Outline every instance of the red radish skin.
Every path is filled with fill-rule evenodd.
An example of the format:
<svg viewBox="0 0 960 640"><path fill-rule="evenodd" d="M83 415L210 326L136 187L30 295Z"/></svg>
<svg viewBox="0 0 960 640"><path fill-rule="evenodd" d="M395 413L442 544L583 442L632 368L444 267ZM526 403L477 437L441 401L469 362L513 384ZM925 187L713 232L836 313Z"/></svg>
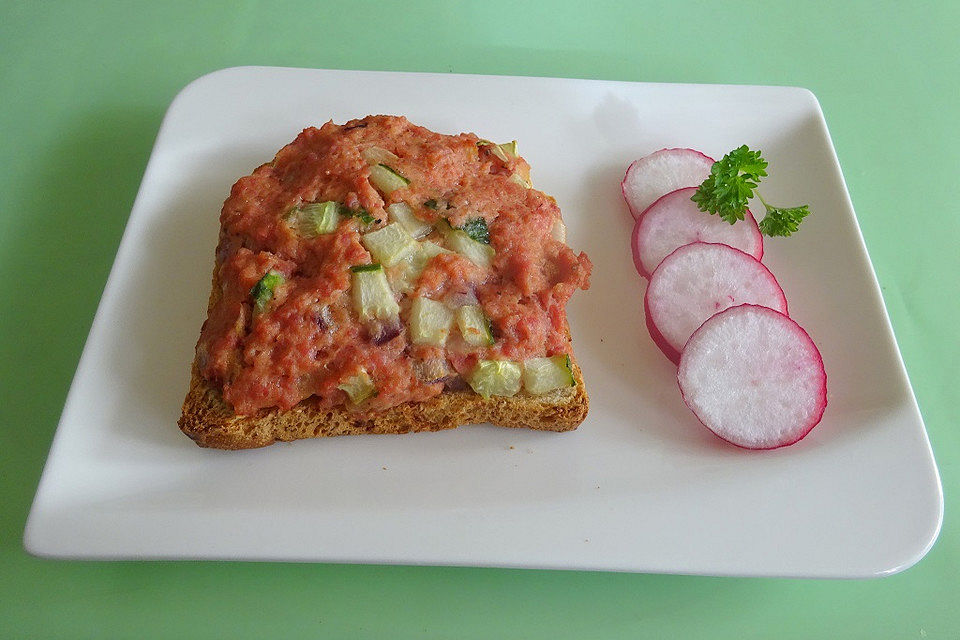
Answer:
<svg viewBox="0 0 960 640"><path fill-rule="evenodd" d="M651 276L644 298L644 308L647 326L652 339L672 362L679 364L681 351L691 334L711 316L727 308L747 303L769 307L786 314L788 310L785 296L775 277L765 266L749 254L723 244L696 242L678 248L663 260Z"/></svg>
<svg viewBox="0 0 960 640"><path fill-rule="evenodd" d="M700 152L692 149L674 148L659 150L635 161L628 168L621 183L621 191L632 215L636 220L645 209L663 195L682 187L698 186L710 173L714 160Z"/></svg>
<svg viewBox="0 0 960 640"><path fill-rule="evenodd" d="M786 315L766 307L746 304L729 308L711 317L693 334L684 348L677 374L678 384L684 401L701 423L721 439L740 447L750 449L774 449L794 444L804 438L821 420L827 404L827 378L821 354L807 332Z"/></svg>
<svg viewBox="0 0 960 640"><path fill-rule="evenodd" d="M763 257L763 237L752 214L747 209L744 220L732 225L715 215L710 215L700 210L691 199L697 187L686 187L666 194L650 205L636 221L631 242L635 266L642 277L648 278L665 257L681 246L695 242L720 243L739 249L759 260Z"/></svg>
<svg viewBox="0 0 960 640"><path fill-rule="evenodd" d="M681 352L674 348L659 330L652 320L648 301L646 295L644 298L644 305L645 321L648 332L652 340L666 357L672 362L678 366L681 356Z"/></svg>

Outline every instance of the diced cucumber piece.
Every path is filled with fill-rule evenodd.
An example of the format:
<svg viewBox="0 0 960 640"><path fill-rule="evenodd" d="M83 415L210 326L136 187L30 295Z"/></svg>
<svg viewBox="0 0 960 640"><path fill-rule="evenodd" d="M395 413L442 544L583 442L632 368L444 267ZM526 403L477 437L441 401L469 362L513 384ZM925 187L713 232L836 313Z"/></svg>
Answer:
<svg viewBox="0 0 960 640"><path fill-rule="evenodd" d="M479 266L489 268L495 252L491 246L472 239L464 230L452 228L447 221L442 220L438 227L444 235L446 242L451 249L467 258Z"/></svg>
<svg viewBox="0 0 960 640"><path fill-rule="evenodd" d="M387 165L380 163L370 167L370 180L373 185L382 192L387 195L398 189L405 187L411 182L409 180Z"/></svg>
<svg viewBox="0 0 960 640"><path fill-rule="evenodd" d="M371 320L392 321L397 320L399 315L399 307L380 264L351 266L352 276L352 297L355 309L362 320L367 321Z"/></svg>
<svg viewBox="0 0 960 640"><path fill-rule="evenodd" d="M456 310L456 322L463 338L470 346L488 346L494 344L490 322L480 305L463 305Z"/></svg>
<svg viewBox="0 0 960 640"><path fill-rule="evenodd" d="M443 346L447 340L453 321L453 312L441 303L427 298L419 297L414 299L411 306L409 323L411 339L414 344L423 344L435 346Z"/></svg>
<svg viewBox="0 0 960 640"><path fill-rule="evenodd" d="M399 157L390 151L380 147L372 146L363 150L361 153L362 158L370 165L374 165L383 164L388 165L399 161Z"/></svg>
<svg viewBox="0 0 960 640"><path fill-rule="evenodd" d="M523 386L530 393L534 395L541 395L560 388L574 386L575 382L569 355L562 354L551 357L532 358L523 362Z"/></svg>
<svg viewBox="0 0 960 640"><path fill-rule="evenodd" d="M357 405L376 394L376 387L366 370L362 369L358 373L343 381L338 387L347 393L351 403Z"/></svg>
<svg viewBox="0 0 960 640"><path fill-rule="evenodd" d="M505 163L509 162L509 158L502 147L502 146L485 139L480 139L478 142L478 147L487 147L491 153L493 155Z"/></svg>
<svg viewBox="0 0 960 640"><path fill-rule="evenodd" d="M272 270L270 270L259 280L251 290L250 294L254 302L255 309L255 313L263 312L270 301L273 297L276 287L283 284L286 281L282 274Z"/></svg>
<svg viewBox="0 0 960 640"><path fill-rule="evenodd" d="M431 224L417 218L414 213L412 208L406 203L401 202L392 204L386 208L391 221L398 223L414 238L421 238L432 232L433 228Z"/></svg>
<svg viewBox="0 0 960 640"><path fill-rule="evenodd" d="M361 239L363 244L370 252L374 258L386 267L390 267L402 260L418 249L417 243L400 223L392 223L378 230L364 234Z"/></svg>
<svg viewBox="0 0 960 640"><path fill-rule="evenodd" d="M331 233L335 231L338 225L340 215L339 212L342 206L338 202L328 201L317 203L310 203L295 207L288 213L288 220L301 236L308 237L314 237L318 235Z"/></svg>
<svg viewBox="0 0 960 640"><path fill-rule="evenodd" d="M413 291L422 271L421 260L419 260L419 254L416 254L404 260L387 270L386 275L389 283L395 294L400 295L407 295Z"/></svg>
<svg viewBox="0 0 960 640"><path fill-rule="evenodd" d="M495 253L494 249L490 246L474 240L465 232L461 230L453 230L446 238L448 244L454 251L462 255L483 268L489 268Z"/></svg>
<svg viewBox="0 0 960 640"><path fill-rule="evenodd" d="M445 254L453 253L452 251L445 249L439 245L430 241L421 241L420 244L421 253L427 258L427 262L434 257L441 254Z"/></svg>
<svg viewBox="0 0 960 640"><path fill-rule="evenodd" d="M492 155L493 155L505 163L508 163L510 159L518 158L516 139L508 143L497 144L485 139L480 139L477 143L479 147L488 147Z"/></svg>
<svg viewBox="0 0 960 640"><path fill-rule="evenodd" d="M430 241L423 241L418 243L418 249L392 267L387 272L388 279L395 293L402 295L412 292L423 271L433 257L442 253L453 253Z"/></svg>
<svg viewBox="0 0 960 640"><path fill-rule="evenodd" d="M485 398L493 396L513 396L521 389L522 368L519 363L507 360L481 360L467 377L467 381L474 391Z"/></svg>

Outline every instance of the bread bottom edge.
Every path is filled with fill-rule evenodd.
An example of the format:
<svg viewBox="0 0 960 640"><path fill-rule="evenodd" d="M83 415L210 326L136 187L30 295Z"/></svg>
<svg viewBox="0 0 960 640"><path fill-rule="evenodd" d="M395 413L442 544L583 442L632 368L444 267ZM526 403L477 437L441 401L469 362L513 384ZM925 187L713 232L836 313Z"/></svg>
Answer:
<svg viewBox="0 0 960 640"><path fill-rule="evenodd" d="M589 402L579 367L573 363L575 385L539 396L523 394L485 399L471 391L445 392L426 401L404 403L374 414L359 414L344 408L323 408L307 400L287 411L271 409L250 416L236 415L223 400L219 391L209 385L194 366L190 385L178 423L181 431L202 447L232 450L259 448L278 442L321 437L369 434L396 434L439 431L472 424L490 423L496 426L562 432L576 429L587 417Z"/></svg>

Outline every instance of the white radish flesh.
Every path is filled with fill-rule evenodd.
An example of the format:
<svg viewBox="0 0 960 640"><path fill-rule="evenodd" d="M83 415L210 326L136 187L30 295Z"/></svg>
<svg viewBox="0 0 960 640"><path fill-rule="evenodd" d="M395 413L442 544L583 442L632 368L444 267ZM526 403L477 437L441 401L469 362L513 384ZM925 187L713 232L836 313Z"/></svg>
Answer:
<svg viewBox="0 0 960 640"><path fill-rule="evenodd" d="M760 261L763 254L763 240L757 224L751 213L747 209L744 220L732 225L715 215L710 215L700 210L691 199L697 187L687 187L670 192L657 200L637 219L632 236L632 246L635 265L641 275L648 278L665 257L681 246L699 241L724 244L741 250Z"/></svg>
<svg viewBox="0 0 960 640"><path fill-rule="evenodd" d="M784 314L761 306L741 305L726 310L711 317L694 333L684 347L678 371L678 382L684 401L702 423L720 438L738 446L753 449L770 449L793 444L808 434L820 421L827 403L826 374L820 353L808 334L795 322Z"/></svg>
<svg viewBox="0 0 960 640"><path fill-rule="evenodd" d="M667 357L675 363L679 363L681 352L686 341L701 324L713 315L727 308L745 303L766 306L786 314L787 304L783 292L774 276L762 263L740 250L721 244L696 242L677 249L664 259L652 274L644 299L647 326L651 336Z"/></svg>
<svg viewBox="0 0 960 640"><path fill-rule="evenodd" d="M637 160L629 166L621 183L622 194L634 218L638 218L648 206L667 193L683 187L699 186L710 173L714 160L698 151L690 149L662 149Z"/></svg>

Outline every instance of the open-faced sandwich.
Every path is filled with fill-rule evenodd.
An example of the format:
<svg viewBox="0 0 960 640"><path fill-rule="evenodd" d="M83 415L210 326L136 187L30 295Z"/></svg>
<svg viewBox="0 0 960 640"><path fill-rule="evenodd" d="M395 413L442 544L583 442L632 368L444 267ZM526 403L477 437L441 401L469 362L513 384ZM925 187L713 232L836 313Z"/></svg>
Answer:
<svg viewBox="0 0 960 640"><path fill-rule="evenodd" d="M577 289L587 289L591 265L586 255L574 253L565 243L565 229L556 201L529 184L529 166L517 153L516 143L494 144L472 134L440 135L394 116L371 116L345 123L306 129L270 161L236 183L223 207L207 318L200 335L179 428L201 446L229 449L260 447L282 440L350 434L430 431L477 423L560 431L575 429L587 415L588 399L571 347L565 305Z"/></svg>

